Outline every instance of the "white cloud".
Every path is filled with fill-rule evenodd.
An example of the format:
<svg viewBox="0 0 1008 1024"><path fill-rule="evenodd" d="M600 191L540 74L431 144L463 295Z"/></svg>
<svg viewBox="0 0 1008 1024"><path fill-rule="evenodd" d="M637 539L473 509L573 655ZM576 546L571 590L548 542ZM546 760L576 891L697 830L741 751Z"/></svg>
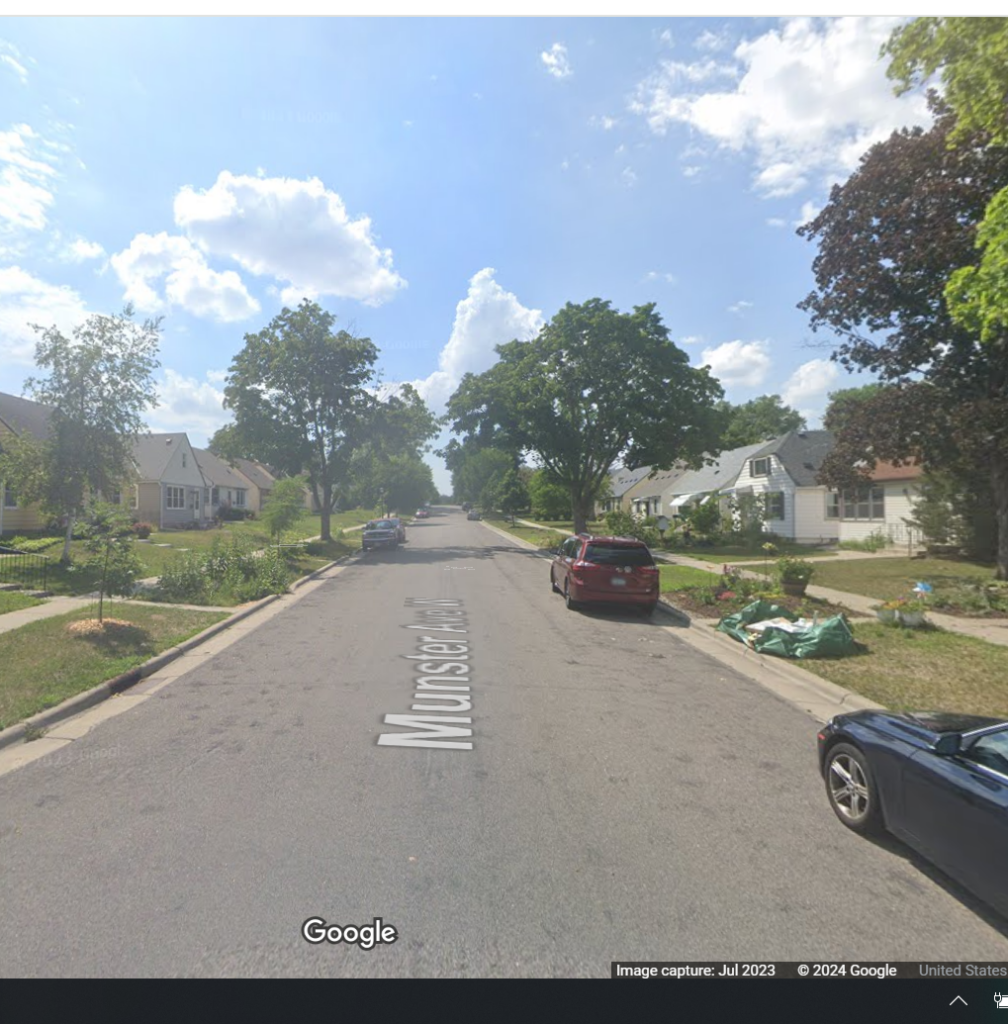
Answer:
<svg viewBox="0 0 1008 1024"><path fill-rule="evenodd" d="M702 168L700 166L692 165L687 165L682 168L682 173L684 177L691 178L698 176L702 172Z"/></svg>
<svg viewBox="0 0 1008 1024"><path fill-rule="evenodd" d="M407 283L393 268L392 250L378 248L368 216L351 219L342 198L316 178L306 180L241 176L223 170L211 189L198 191L184 186L174 200L175 221L204 252L233 259L255 275L269 275L284 283L297 295L349 297L375 307L390 298Z"/></svg>
<svg viewBox="0 0 1008 1024"><path fill-rule="evenodd" d="M713 348L704 349L701 355L700 365L710 366L712 372L724 385L755 388L763 384L771 365L771 361L768 351L769 345L767 341L744 342L740 340L735 340Z"/></svg>
<svg viewBox="0 0 1008 1024"><path fill-rule="evenodd" d="M896 98L877 54L901 17L816 19L804 17L785 20L781 26L736 46L733 64L716 64L707 57L691 65L666 61L639 86L631 109L645 117L652 130L661 134L674 124L688 125L730 150L751 153L755 165L754 186L766 196L789 195L814 181L821 186L839 173L850 174L867 148L901 125L930 123L924 98L917 93ZM721 87L704 92L695 86L719 78L723 80Z"/></svg>
<svg viewBox="0 0 1008 1024"><path fill-rule="evenodd" d="M71 287L49 284L17 266L0 269L0 365L9 363L32 365L38 335L29 325L35 323L47 328L55 324L68 337L75 326L82 322L88 314L84 299Z"/></svg>
<svg viewBox="0 0 1008 1024"><path fill-rule="evenodd" d="M77 238L74 242L66 246L62 251L62 258L67 261L77 263L100 258L106 253L101 243L87 241L83 238Z"/></svg>
<svg viewBox="0 0 1008 1024"><path fill-rule="evenodd" d="M677 345L688 346L698 344L702 344L704 340L702 336L684 336L678 340Z"/></svg>
<svg viewBox="0 0 1008 1024"><path fill-rule="evenodd" d="M28 124L16 124L10 131L0 132L0 228L8 234L18 231L41 231L46 227L48 210L53 202L53 183L56 173L53 156L41 137Z"/></svg>
<svg viewBox="0 0 1008 1024"><path fill-rule="evenodd" d="M753 304L752 302L745 300L741 300L728 307L728 311L737 314L742 314L747 309L752 308Z"/></svg>
<svg viewBox="0 0 1008 1024"><path fill-rule="evenodd" d="M10 55L6 54L0 54L0 64L5 66L11 68L20 79L23 84L27 82L28 74L27 69Z"/></svg>
<svg viewBox="0 0 1008 1024"><path fill-rule="evenodd" d="M729 34L727 28L723 28L720 32L716 33L709 30L705 30L694 40L693 45L696 49L709 52L716 52L726 48L729 41Z"/></svg>
<svg viewBox="0 0 1008 1024"><path fill-rule="evenodd" d="M613 129L618 123L617 119L606 115L593 115L589 120L589 125L607 131Z"/></svg>
<svg viewBox="0 0 1008 1024"><path fill-rule="evenodd" d="M209 371L204 381L184 376L173 370L165 368L164 379L157 384L158 406L148 415L152 432L186 431L196 446L200 448L213 433L232 418L223 408L224 393L212 385L224 371Z"/></svg>
<svg viewBox="0 0 1008 1024"><path fill-rule="evenodd" d="M787 405L797 408L807 406L812 399L820 398L833 388L839 373L836 363L823 359L815 359L801 365L788 379L783 386L781 394L782 401Z"/></svg>
<svg viewBox="0 0 1008 1024"><path fill-rule="evenodd" d="M771 227L778 228L786 227L787 223L786 220L782 218L766 218L766 224Z"/></svg>
<svg viewBox="0 0 1008 1024"><path fill-rule="evenodd" d="M669 29L665 29L657 36L660 43L668 47L674 46L674 39L673 35Z"/></svg>
<svg viewBox="0 0 1008 1024"><path fill-rule="evenodd" d="M124 298L142 311L154 312L163 309L167 302L180 307L195 315L226 322L244 319L259 311L260 305L248 292L237 273L233 271L217 272L208 266L202 253L186 238L162 232L155 236L141 233L134 237L128 249L112 256L110 261L126 291ZM153 287L164 278L164 297Z"/></svg>
<svg viewBox="0 0 1008 1024"><path fill-rule="evenodd" d="M624 168L621 174L621 178L625 186L629 188L633 187L637 181L637 176L633 169L629 166Z"/></svg>
<svg viewBox="0 0 1008 1024"><path fill-rule="evenodd" d="M670 284L677 284L677 279L673 274L666 272L662 272L651 270L645 276L645 281L651 282L660 280Z"/></svg>
<svg viewBox="0 0 1008 1024"><path fill-rule="evenodd" d="M573 74L567 55L567 48L560 42L553 44L550 50L541 53L541 59L548 73L558 79L566 78Z"/></svg>
<svg viewBox="0 0 1008 1024"><path fill-rule="evenodd" d="M816 204L808 201L803 204L798 218L794 223L795 228L809 222L817 217L821 208Z"/></svg>

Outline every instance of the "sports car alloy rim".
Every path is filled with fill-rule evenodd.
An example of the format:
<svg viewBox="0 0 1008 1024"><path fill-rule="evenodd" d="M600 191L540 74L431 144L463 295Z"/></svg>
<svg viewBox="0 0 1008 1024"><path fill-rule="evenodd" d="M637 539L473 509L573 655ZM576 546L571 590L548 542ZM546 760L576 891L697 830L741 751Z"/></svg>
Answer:
<svg viewBox="0 0 1008 1024"><path fill-rule="evenodd" d="M831 761L829 777L831 796L834 804L845 817L852 821L860 821L867 814L869 802L869 793L865 777L860 765L851 756L840 754Z"/></svg>

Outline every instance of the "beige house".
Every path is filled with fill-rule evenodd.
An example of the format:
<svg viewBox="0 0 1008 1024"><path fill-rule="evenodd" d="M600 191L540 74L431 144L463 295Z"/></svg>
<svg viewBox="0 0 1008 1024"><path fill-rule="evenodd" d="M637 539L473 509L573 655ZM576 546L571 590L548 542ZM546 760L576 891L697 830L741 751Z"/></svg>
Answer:
<svg viewBox="0 0 1008 1024"><path fill-rule="evenodd" d="M634 486L650 473L652 467L648 466L632 470L621 468L615 469L610 475L610 496L604 500L596 502L596 517L601 516L607 512L616 510L629 511L631 506L628 494Z"/></svg>
<svg viewBox="0 0 1008 1024"><path fill-rule="evenodd" d="M242 459L235 459L233 465L248 482L247 507L258 513L262 508L272 491L277 479L269 469L263 463L252 460Z"/></svg>
<svg viewBox="0 0 1008 1024"><path fill-rule="evenodd" d="M39 440L44 440L48 437L50 408L40 403L0 392L0 448L5 436L16 436L26 432ZM20 502L14 488L0 480L0 535L6 534L13 535L29 531L41 530L45 525L43 516L37 505L25 505Z"/></svg>
<svg viewBox="0 0 1008 1024"><path fill-rule="evenodd" d="M664 508L663 494L673 488L676 482L687 473L687 467L675 466L668 470L656 470L653 475L646 475L627 491L625 497L633 514L644 517L666 515L671 517L671 513Z"/></svg>

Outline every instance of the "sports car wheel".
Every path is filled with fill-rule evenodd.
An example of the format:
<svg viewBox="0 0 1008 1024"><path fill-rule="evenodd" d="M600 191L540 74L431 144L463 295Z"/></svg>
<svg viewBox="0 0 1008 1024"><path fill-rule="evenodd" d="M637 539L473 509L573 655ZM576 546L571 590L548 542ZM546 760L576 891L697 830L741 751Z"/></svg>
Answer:
<svg viewBox="0 0 1008 1024"><path fill-rule="evenodd" d="M577 610L578 604L572 598L570 592L569 581L565 581L563 592L564 599L568 610Z"/></svg>
<svg viewBox="0 0 1008 1024"><path fill-rule="evenodd" d="M554 577L553 570L551 567L550 574L550 579L552 591L554 593L561 593L560 589L557 585Z"/></svg>
<svg viewBox="0 0 1008 1024"><path fill-rule="evenodd" d="M864 754L851 744L840 743L829 750L826 762L826 788L830 805L841 822L850 829L863 834L880 831L883 826L880 804L876 785Z"/></svg>

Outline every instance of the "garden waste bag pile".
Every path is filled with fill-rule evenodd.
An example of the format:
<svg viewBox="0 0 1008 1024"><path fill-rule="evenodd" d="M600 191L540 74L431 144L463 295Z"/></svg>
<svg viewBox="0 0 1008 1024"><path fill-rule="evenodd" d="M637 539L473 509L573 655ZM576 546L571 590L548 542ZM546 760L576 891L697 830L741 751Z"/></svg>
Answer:
<svg viewBox="0 0 1008 1024"><path fill-rule="evenodd" d="M824 657L839 657L856 653L856 645L850 628L842 615L833 616L820 623L799 619L785 609L765 600L757 600L735 614L722 619L717 629L730 635L760 653L793 658Z"/></svg>

